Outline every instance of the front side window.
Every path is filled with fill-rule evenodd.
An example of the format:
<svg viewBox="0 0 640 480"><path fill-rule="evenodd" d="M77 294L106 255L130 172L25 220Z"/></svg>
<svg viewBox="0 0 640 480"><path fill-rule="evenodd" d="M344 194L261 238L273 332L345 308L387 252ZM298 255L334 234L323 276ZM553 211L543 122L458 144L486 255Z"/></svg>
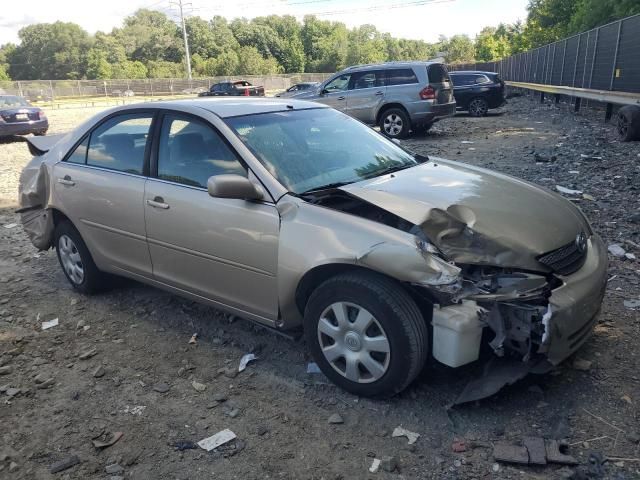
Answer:
<svg viewBox="0 0 640 480"><path fill-rule="evenodd" d="M250 115L225 119L228 124L271 174L288 190L298 194L336 184L346 184L378 176L391 170L412 167L422 162L365 125L333 109L313 109Z"/></svg>
<svg viewBox="0 0 640 480"><path fill-rule="evenodd" d="M484 75L476 75L474 81L475 84L479 84L490 83L490 81L488 77Z"/></svg>
<svg viewBox="0 0 640 480"><path fill-rule="evenodd" d="M90 136L87 157L87 165L96 166L112 170L141 175L143 171L144 159L149 131L153 118L152 114L129 114L119 115L108 120L93 131Z"/></svg>
<svg viewBox="0 0 640 480"><path fill-rule="evenodd" d="M331 92L335 92L347 90L349 83L351 75L349 74L345 74L339 76L332 80L325 86L325 90Z"/></svg>
<svg viewBox="0 0 640 480"><path fill-rule="evenodd" d="M396 69L388 70L388 86L392 86L418 83L418 80L414 71L410 68L405 68L403 69Z"/></svg>
<svg viewBox="0 0 640 480"><path fill-rule="evenodd" d="M352 85L351 89L364 89L371 88L380 87L384 86L385 82L385 75L383 71L367 71L365 72L359 72L352 75L351 85Z"/></svg>
<svg viewBox="0 0 640 480"><path fill-rule="evenodd" d="M158 163L158 178L191 186L205 188L209 177L221 174L238 174L246 177L247 172L231 149L215 130L204 122L192 118L175 115L167 115L164 119L159 140Z"/></svg>

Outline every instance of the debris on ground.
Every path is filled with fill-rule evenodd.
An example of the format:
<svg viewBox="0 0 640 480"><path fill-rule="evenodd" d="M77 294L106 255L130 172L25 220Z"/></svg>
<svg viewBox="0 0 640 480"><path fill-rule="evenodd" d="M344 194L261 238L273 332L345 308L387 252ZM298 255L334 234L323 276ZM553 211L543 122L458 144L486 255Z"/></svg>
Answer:
<svg viewBox="0 0 640 480"><path fill-rule="evenodd" d="M98 449L103 449L113 445L120 440L123 436L123 432L114 432L114 433L103 431L98 435L92 438L92 442L94 447Z"/></svg>
<svg viewBox="0 0 640 480"><path fill-rule="evenodd" d="M342 424L345 422L344 421L343 417L339 414L337 413L333 413L328 419L328 423L331 424Z"/></svg>
<svg viewBox="0 0 640 480"><path fill-rule="evenodd" d="M213 450L222 445L236 438L237 438L235 433L228 429L225 429L217 433L198 442L198 446L205 450L209 451Z"/></svg>
<svg viewBox="0 0 640 480"><path fill-rule="evenodd" d="M497 443L494 445L493 456L496 460L507 463L542 465L549 463L568 465L577 465L579 462L572 456L567 454L568 448L568 444L551 439L545 439L537 437L527 437L523 440L522 445L515 445L503 443Z"/></svg>
<svg viewBox="0 0 640 480"><path fill-rule="evenodd" d="M42 322L42 330L46 330L56 326L59 324L59 320L58 318L54 318L54 319L47 321Z"/></svg>
<svg viewBox="0 0 640 480"><path fill-rule="evenodd" d="M142 405L139 405L131 407L128 405L126 405L122 413L140 416L144 412L147 407Z"/></svg>
<svg viewBox="0 0 640 480"><path fill-rule="evenodd" d="M626 251L618 244L612 244L608 246L608 251L615 257L620 258L624 258L626 253Z"/></svg>
<svg viewBox="0 0 640 480"><path fill-rule="evenodd" d="M372 473L376 473L378 472L380 468L381 460L377 458L374 458L370 467L369 468L369 472Z"/></svg>
<svg viewBox="0 0 640 480"><path fill-rule="evenodd" d="M381 460L381 466L384 471L390 473L396 471L398 468L398 459L394 456L383 456Z"/></svg>
<svg viewBox="0 0 640 480"><path fill-rule="evenodd" d="M93 348L91 349L86 351L79 355L81 356L77 357L81 360L86 360L91 358L97 354L97 349Z"/></svg>
<svg viewBox="0 0 640 480"><path fill-rule="evenodd" d="M313 362L309 362L307 365L307 368L306 373L311 374L318 374L322 373L317 363Z"/></svg>
<svg viewBox="0 0 640 480"><path fill-rule="evenodd" d="M582 195L584 191L571 189L564 187L560 185L556 185L555 187L558 192L568 195Z"/></svg>
<svg viewBox="0 0 640 480"><path fill-rule="evenodd" d="M242 356L239 364L238 371L239 372L241 372L245 370L249 362L257 360L258 358L255 354L251 353L249 353Z"/></svg>
<svg viewBox="0 0 640 480"><path fill-rule="evenodd" d="M191 384L194 389L199 392L204 392L206 389L206 385L195 380L193 380Z"/></svg>
<svg viewBox="0 0 640 480"><path fill-rule="evenodd" d="M197 340L198 334L194 332L190 339L188 343L191 344L197 344Z"/></svg>
<svg viewBox="0 0 640 480"><path fill-rule="evenodd" d="M156 384L152 387L154 391L158 392L159 393L165 393L169 391L170 390L170 386L166 383L162 382Z"/></svg>
<svg viewBox="0 0 640 480"><path fill-rule="evenodd" d="M400 426L399 426L394 429L392 433L392 437L407 437L409 445L413 444L417 441L420 436L420 434L410 431Z"/></svg>
<svg viewBox="0 0 640 480"><path fill-rule="evenodd" d="M573 362L572 366L575 370L586 371L590 370L591 366L592 366L592 362L588 360L576 357Z"/></svg>
<svg viewBox="0 0 640 480"><path fill-rule="evenodd" d="M458 453L466 452L467 450L467 446L465 441L459 440L457 440L453 442L451 447L453 452Z"/></svg>
<svg viewBox="0 0 640 480"><path fill-rule="evenodd" d="M634 310L640 308L640 299L632 299L630 300L625 300L624 299L623 304L626 308Z"/></svg>
<svg viewBox="0 0 640 480"><path fill-rule="evenodd" d="M196 449L199 447L194 442L186 440L181 440L183 441L178 441L173 443L173 447L178 451L182 451L190 449Z"/></svg>
<svg viewBox="0 0 640 480"><path fill-rule="evenodd" d="M75 455L70 456L65 458L51 465L49 469L49 473L54 474L66 470L80 463L79 457Z"/></svg>

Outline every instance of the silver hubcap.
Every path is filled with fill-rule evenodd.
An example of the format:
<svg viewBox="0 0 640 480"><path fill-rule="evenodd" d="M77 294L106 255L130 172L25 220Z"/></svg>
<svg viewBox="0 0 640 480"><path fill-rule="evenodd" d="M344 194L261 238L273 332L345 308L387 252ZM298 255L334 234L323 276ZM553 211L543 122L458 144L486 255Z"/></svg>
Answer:
<svg viewBox="0 0 640 480"><path fill-rule="evenodd" d="M395 114L389 114L384 120L383 126L385 133L391 136L396 136L402 131L403 127L403 123L402 119L399 115Z"/></svg>
<svg viewBox="0 0 640 480"><path fill-rule="evenodd" d="M488 111L487 106L485 102L481 100L475 100L471 102L470 107L470 111L472 115L479 116L483 116Z"/></svg>
<svg viewBox="0 0 640 480"><path fill-rule="evenodd" d="M325 358L336 371L349 380L358 383L370 383L379 380L387 371L390 359L390 346L385 332L380 324L371 313L359 306L352 303L338 302L330 305L322 314L318 323L318 338L321 350Z"/></svg>
<svg viewBox="0 0 640 480"><path fill-rule="evenodd" d="M73 240L68 235L62 235L59 240L58 247L61 262L65 271L73 283L77 284L81 284L84 278L84 269L80 254Z"/></svg>

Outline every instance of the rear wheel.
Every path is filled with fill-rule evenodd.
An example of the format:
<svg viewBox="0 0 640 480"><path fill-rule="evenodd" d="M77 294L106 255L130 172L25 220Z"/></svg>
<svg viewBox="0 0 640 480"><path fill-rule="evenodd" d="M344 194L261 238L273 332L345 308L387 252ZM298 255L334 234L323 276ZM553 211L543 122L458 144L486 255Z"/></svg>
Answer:
<svg viewBox="0 0 640 480"><path fill-rule="evenodd" d="M382 133L391 138L405 138L409 135L410 125L409 117L403 109L399 108L389 108L382 113L380 117L379 125Z"/></svg>
<svg viewBox="0 0 640 480"><path fill-rule="evenodd" d="M356 395L369 396L391 396L405 389L415 378L424 366L428 351L428 334L425 321L412 298L394 281L374 273L349 273L334 277L324 282L313 292L305 309L304 323L306 339L313 356L323 373L340 387Z"/></svg>
<svg viewBox="0 0 640 480"><path fill-rule="evenodd" d="M618 136L621 141L627 142L636 140L640 140L640 107L632 105L628 105L620 108L618 112L617 127Z"/></svg>
<svg viewBox="0 0 640 480"><path fill-rule="evenodd" d="M469 104L469 114L473 117L482 117L487 115L489 108L488 102L484 99L479 97L471 100Z"/></svg>
<svg viewBox="0 0 640 480"><path fill-rule="evenodd" d="M54 235L57 254L59 262L67 279L76 290L82 293L89 294L104 289L107 278L105 274L99 270L95 264L87 247L76 228L69 221L62 221L56 226Z"/></svg>

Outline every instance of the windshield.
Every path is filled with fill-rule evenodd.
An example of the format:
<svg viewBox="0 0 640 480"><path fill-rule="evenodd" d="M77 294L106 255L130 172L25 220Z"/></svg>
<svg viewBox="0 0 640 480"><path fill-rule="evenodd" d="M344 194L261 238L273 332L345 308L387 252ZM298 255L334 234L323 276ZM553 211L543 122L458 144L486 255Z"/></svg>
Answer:
<svg viewBox="0 0 640 480"><path fill-rule="evenodd" d="M11 96L0 96L0 108L6 108L26 106L31 106L24 98L17 96L9 95Z"/></svg>
<svg viewBox="0 0 640 480"><path fill-rule="evenodd" d="M374 177L389 171L415 166L422 162L370 128L333 109L321 108L304 110L259 114L228 118L226 122L277 180L290 191L298 194L327 187L351 183Z"/></svg>

